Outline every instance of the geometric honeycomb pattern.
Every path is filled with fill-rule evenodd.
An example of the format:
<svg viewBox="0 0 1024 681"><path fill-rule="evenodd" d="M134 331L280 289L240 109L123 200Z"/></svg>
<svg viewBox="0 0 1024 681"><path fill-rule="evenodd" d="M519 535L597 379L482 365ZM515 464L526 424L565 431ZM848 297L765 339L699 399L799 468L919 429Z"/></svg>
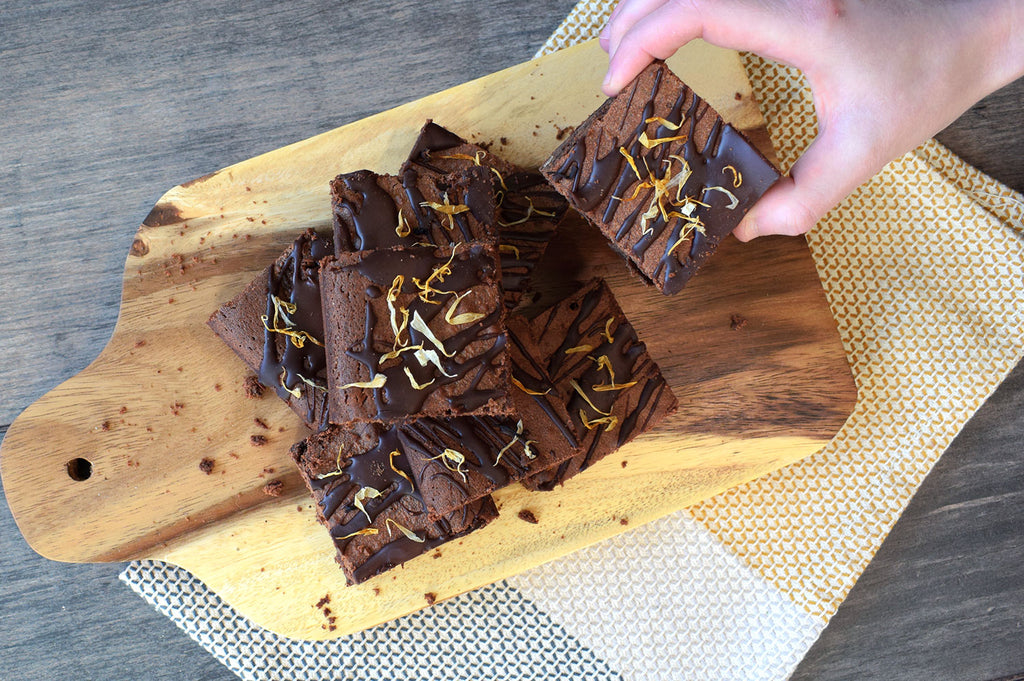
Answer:
<svg viewBox="0 0 1024 681"><path fill-rule="evenodd" d="M520 681L558 681L572 679L603 681L622 680L620 675L505 583L498 583L449 600L390 623L331 641L298 641L284 638L258 627L240 615L190 573L176 566L152 561L131 562L120 578L242 679L249 681L324 681L328 679L378 681L443 679L453 681L479 681L483 679L504 679Z"/></svg>

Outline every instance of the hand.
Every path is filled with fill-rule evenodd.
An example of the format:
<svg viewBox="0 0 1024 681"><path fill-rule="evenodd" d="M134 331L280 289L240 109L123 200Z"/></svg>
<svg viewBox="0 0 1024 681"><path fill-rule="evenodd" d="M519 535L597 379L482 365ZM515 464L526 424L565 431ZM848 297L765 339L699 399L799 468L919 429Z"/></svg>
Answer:
<svg viewBox="0 0 1024 681"><path fill-rule="evenodd" d="M733 232L742 241L766 234L801 234L811 229L822 216L893 159L919 145L951 123L981 98L1024 74L1024 2L1010 0L620 0L601 36L601 45L610 55L609 67L603 89L608 96L617 93L653 59L665 59L695 37L728 49L746 50L801 69L811 88L818 120L819 135L791 169L790 174L765 194Z"/></svg>

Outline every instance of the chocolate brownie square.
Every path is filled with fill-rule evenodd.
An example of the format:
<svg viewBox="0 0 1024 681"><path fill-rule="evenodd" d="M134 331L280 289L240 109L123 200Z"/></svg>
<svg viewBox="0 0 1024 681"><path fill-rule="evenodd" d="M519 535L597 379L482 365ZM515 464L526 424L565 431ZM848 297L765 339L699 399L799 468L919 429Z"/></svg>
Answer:
<svg viewBox="0 0 1024 681"><path fill-rule="evenodd" d="M318 261L332 252L331 241L308 229L270 266L251 282L241 293L215 311L208 321L210 327L257 375L262 384L275 390L310 428L319 429L327 424L326 359L319 284Z"/></svg>
<svg viewBox="0 0 1024 681"><path fill-rule="evenodd" d="M497 156L487 149L469 142L432 121L428 121L421 130L402 171L414 170L440 177L465 171L474 167L488 168L497 181L498 206L497 229L506 307L510 309L516 307L527 288L534 268L541 258L568 206L566 200L556 192L538 171L523 169Z"/></svg>
<svg viewBox="0 0 1024 681"><path fill-rule="evenodd" d="M562 400L579 444L575 455L523 481L528 488L548 490L591 465L654 426L677 408L677 401L653 359L620 308L608 286L601 279L593 279L577 293L544 312L529 323L530 341Z"/></svg>
<svg viewBox="0 0 1024 681"><path fill-rule="evenodd" d="M448 174L422 173L413 168L403 170L400 175L381 175L365 170L339 175L330 183L334 220L334 240L337 253L423 245L438 246L477 241L492 242L496 240L496 210L494 189L495 177L485 168L473 166Z"/></svg>
<svg viewBox="0 0 1024 681"><path fill-rule="evenodd" d="M416 557L454 538L462 536L485 525L498 516L491 497L483 497L440 518L430 518L425 503L414 483L406 457L402 454L396 433L378 424L358 423L343 427L332 426L295 444L290 452L315 502L317 518L328 530L337 551L336 559L342 568L349 584L359 583Z"/></svg>
<svg viewBox="0 0 1024 681"><path fill-rule="evenodd" d="M661 61L655 61L616 97L609 99L557 148L540 169L556 189L568 198L572 206L600 229L615 249L665 295L679 292L763 193L779 179L779 172L744 136L682 82Z"/></svg>
<svg viewBox="0 0 1024 681"><path fill-rule="evenodd" d="M414 420L394 427L403 452L406 456L412 471L414 480L424 499L431 517L445 517L459 508L524 477L531 472L530 461L536 456L532 450L537 446L531 433L526 431L523 421L512 417L465 416L446 419L427 418Z"/></svg>
<svg viewBox="0 0 1024 681"><path fill-rule="evenodd" d="M497 251L492 245L474 243L436 249L420 247L340 254L335 261L325 261L320 274L328 367L328 398L332 423L362 420L391 422L428 416L445 417L464 415L506 415L512 413L507 347Z"/></svg>

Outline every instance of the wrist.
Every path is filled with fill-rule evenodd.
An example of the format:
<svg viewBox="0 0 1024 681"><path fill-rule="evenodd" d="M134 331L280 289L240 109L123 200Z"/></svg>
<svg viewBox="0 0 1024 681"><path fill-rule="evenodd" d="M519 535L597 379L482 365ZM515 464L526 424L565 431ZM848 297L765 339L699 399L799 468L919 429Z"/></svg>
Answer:
<svg viewBox="0 0 1024 681"><path fill-rule="evenodd" d="M995 38L990 44L990 73L992 81L988 84L990 93L1024 76L1024 4L1016 0L996 0L989 3L991 10L988 18L990 30L987 34Z"/></svg>

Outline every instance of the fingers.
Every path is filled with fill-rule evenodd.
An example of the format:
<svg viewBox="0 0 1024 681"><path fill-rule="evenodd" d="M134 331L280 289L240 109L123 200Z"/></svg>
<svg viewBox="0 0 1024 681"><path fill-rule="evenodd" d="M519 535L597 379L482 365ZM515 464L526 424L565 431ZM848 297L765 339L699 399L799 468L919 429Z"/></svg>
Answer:
<svg viewBox="0 0 1024 681"><path fill-rule="evenodd" d="M616 94L654 59L666 59L680 47L701 34L701 25L695 12L681 11L680 3L649 0L632 0L610 24L608 49L610 57L608 71L601 90L610 97Z"/></svg>
<svg viewBox="0 0 1024 681"><path fill-rule="evenodd" d="M860 185L869 179L881 169L884 163L874 151L871 135L860 135L853 129L831 129L818 137L792 167L790 177L781 180L760 199L732 233L739 241L748 241L756 237L772 234L797 235L808 231L835 206L841 202Z"/></svg>
<svg viewBox="0 0 1024 681"><path fill-rule="evenodd" d="M698 0L621 0L602 33L602 44L609 53L609 67L602 89L609 96L616 94L654 59L666 59L678 49L695 38L701 38L723 48L754 51L765 57L789 63L800 63L804 39L797 22L791 21L794 10L785 3L754 3L729 0L721 0L711 3Z"/></svg>
<svg viewBox="0 0 1024 681"><path fill-rule="evenodd" d="M599 43L604 50L612 54L619 44L624 34L641 19L659 7L665 4L667 0L621 0L615 7L599 37Z"/></svg>

